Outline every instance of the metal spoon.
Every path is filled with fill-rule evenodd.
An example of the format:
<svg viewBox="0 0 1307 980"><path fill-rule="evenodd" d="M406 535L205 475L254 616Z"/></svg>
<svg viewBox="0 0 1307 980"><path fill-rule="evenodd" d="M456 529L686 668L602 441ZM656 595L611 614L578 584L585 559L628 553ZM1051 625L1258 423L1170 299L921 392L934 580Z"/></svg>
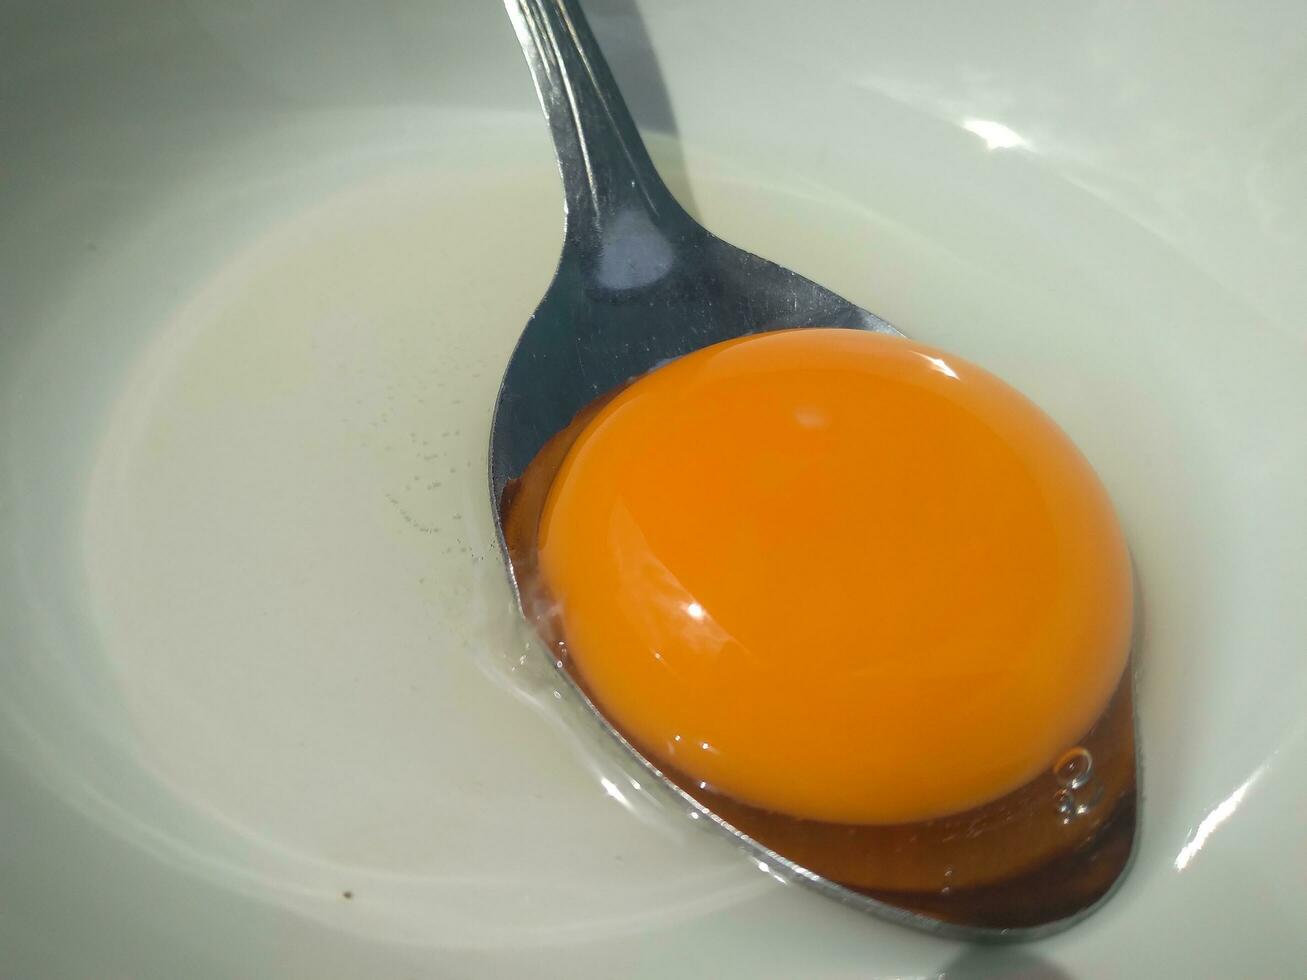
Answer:
<svg viewBox="0 0 1307 980"><path fill-rule="evenodd" d="M508 558L501 504L508 484L520 477L548 440L568 427L577 413L601 395L668 360L728 338L786 327L833 326L897 333L886 321L796 273L722 241L694 221L676 201L658 175L576 0L506 0L506 6L526 57L555 145L565 196L565 236L556 275L524 331L508 363L495 406L489 454L490 488L500 544ZM1050 919L1006 924L1001 915L976 915L974 922L938 911L928 903L873 896L822 877L754 839L677 786L625 741L578 688L576 694L591 707L600 722L658 778L765 864L842 901L894 921L967 939L1032 938L1066 927L1100 904L1128 862L1134 835L1134 757L1129 677L1113 711L1118 719L1124 714L1128 740L1129 800L1114 826L1116 854L1112 878L1085 903L1050 901ZM1035 886L1054 898L1060 882L1040 879ZM509 574L520 607L520 585L509 561Z"/></svg>

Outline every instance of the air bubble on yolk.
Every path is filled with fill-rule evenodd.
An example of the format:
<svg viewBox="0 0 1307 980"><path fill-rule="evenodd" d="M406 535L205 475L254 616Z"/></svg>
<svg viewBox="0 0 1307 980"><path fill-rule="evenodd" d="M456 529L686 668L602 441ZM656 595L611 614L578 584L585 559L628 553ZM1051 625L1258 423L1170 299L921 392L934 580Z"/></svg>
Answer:
<svg viewBox="0 0 1307 980"><path fill-rule="evenodd" d="M1092 726L1118 684L1128 654L1133 588L1126 547L1106 494L1086 460L1048 417L1004 382L961 359L904 339L856 330L806 329L755 335L694 352L639 379L598 412L574 443L549 492L539 531L540 573L559 610L572 666L605 715L650 758L743 802L798 817L849 823L892 823L932 818L986 804L1041 774Z"/></svg>

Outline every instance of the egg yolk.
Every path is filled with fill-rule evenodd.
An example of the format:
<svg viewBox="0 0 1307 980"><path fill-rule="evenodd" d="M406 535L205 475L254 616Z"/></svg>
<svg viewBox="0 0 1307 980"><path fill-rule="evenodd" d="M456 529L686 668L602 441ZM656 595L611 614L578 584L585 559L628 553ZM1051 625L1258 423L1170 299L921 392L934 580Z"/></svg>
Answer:
<svg viewBox="0 0 1307 980"><path fill-rule="evenodd" d="M854 330L809 328L753 335L696 351L637 380L599 411L575 440L549 490L538 533L540 576L556 606L571 666L603 713L651 760L747 804L801 818L848 823L899 823L952 814L998 799L1044 771L1094 724L1122 677L1132 630L1132 582L1128 553L1109 500L1091 467L1064 433L1032 403L996 377L965 360L902 338Z"/></svg>

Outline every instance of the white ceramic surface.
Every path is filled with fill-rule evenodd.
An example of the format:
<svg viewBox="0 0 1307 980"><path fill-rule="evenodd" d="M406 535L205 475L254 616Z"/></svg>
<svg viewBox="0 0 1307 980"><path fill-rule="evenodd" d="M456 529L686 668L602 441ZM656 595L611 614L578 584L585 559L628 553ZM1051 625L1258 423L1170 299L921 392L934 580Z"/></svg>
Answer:
<svg viewBox="0 0 1307 980"><path fill-rule="evenodd" d="M1307 8L1299 4L970 4L686 2L586 4L640 120L656 130L672 121L651 75L650 45L662 66L678 137L654 140L655 155L709 228L831 286L914 335L989 365L1042 403L1082 445L1116 498L1140 570L1144 623L1139 682L1145 801L1138 863L1106 909L1063 936L1010 950L975 950L884 925L772 880L634 780L553 695L508 619L484 492L489 403L509 348L550 274L560 233L557 179L526 71L497 2L113 2L0 4L0 978L435 977L1287 976L1307 963L1307 721L1307 497Z"/></svg>

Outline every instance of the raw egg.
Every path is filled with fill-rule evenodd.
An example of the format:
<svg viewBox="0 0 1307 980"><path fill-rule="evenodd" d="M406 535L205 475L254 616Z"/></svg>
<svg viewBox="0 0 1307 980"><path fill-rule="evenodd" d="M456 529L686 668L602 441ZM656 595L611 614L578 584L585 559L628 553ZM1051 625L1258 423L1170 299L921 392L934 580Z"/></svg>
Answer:
<svg viewBox="0 0 1307 980"><path fill-rule="evenodd" d="M1127 549L1107 494L1085 457L1046 414L1001 379L960 358L899 337L863 331L809 328L751 335L696 351L639 378L596 412L572 443L547 493L537 533L539 580L553 603L571 668L604 714L653 762L750 806L803 819L850 824L892 824L940 818L994 801L1048 770L1099 718L1122 677L1132 630L1132 579Z"/></svg>

